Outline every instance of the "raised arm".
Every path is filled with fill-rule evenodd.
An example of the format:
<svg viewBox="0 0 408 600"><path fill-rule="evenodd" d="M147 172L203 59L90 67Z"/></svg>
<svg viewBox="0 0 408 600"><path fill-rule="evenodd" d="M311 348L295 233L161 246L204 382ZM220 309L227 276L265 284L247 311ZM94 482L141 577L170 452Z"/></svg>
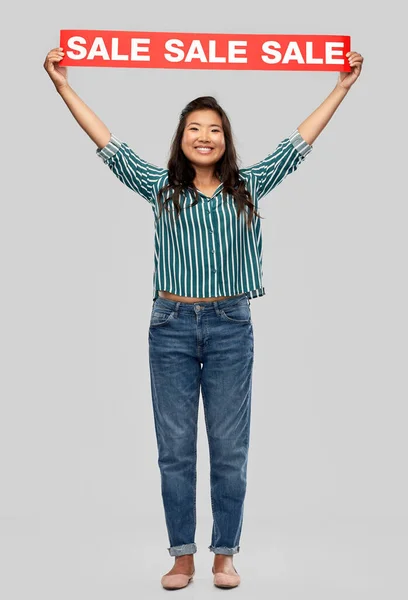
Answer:
<svg viewBox="0 0 408 600"><path fill-rule="evenodd" d="M100 119L85 103L68 84L64 86L57 90L67 106L78 123L82 128L99 148L102 148L109 142L111 135L109 130L106 126Z"/></svg>
<svg viewBox="0 0 408 600"><path fill-rule="evenodd" d="M144 198L153 206L155 205L156 193L155 188L156 184L160 186L166 183L167 170L156 166L146 161L137 154L125 143L112 134L102 121L79 97L69 85L67 79L67 68L58 66L59 61L63 58L64 54L61 48L55 48L48 53L44 63L44 67L55 85L57 91L78 123L97 146L96 153L123 184Z"/></svg>
<svg viewBox="0 0 408 600"><path fill-rule="evenodd" d="M344 98L347 95L348 91L343 88L336 86L320 106L299 125L297 129L304 140L311 146L325 127Z"/></svg>
<svg viewBox="0 0 408 600"><path fill-rule="evenodd" d="M64 53L60 48L53 48L47 55L44 63L44 67L54 84L57 91L60 95L78 123L99 148L105 147L108 143L111 137L111 133L105 125L99 118L82 100L74 91L68 83L67 76L67 68L58 66L59 61L63 59Z"/></svg>
<svg viewBox="0 0 408 600"><path fill-rule="evenodd" d="M352 68L352 72L340 72L336 86L318 108L297 128L299 133L308 144L312 145L315 140L326 126L354 83L360 74L363 61L363 57L358 52L348 52L347 57L349 63Z"/></svg>
<svg viewBox="0 0 408 600"><path fill-rule="evenodd" d="M322 104L294 130L290 136L281 141L275 150L264 159L252 166L244 169L240 169L240 173L250 187L256 194L257 199L259 200L282 182L288 174L293 173L313 149L313 143L327 124L355 81L359 77L364 58L358 52L350 52L346 55L352 68L352 72L340 72L336 86Z"/></svg>

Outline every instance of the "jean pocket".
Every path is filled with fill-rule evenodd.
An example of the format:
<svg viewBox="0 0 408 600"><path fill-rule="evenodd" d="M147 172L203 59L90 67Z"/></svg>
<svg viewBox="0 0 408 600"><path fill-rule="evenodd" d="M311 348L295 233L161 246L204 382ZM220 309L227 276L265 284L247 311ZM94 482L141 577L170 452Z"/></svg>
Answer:
<svg viewBox="0 0 408 600"><path fill-rule="evenodd" d="M173 310L165 309L162 307L157 306L153 306L150 321L150 327L156 327L164 325L170 321L174 317L175 311Z"/></svg>
<svg viewBox="0 0 408 600"><path fill-rule="evenodd" d="M226 321L236 323L251 323L251 312L249 304L247 297L243 297L240 301L225 306L222 310L221 308L219 312L221 318Z"/></svg>

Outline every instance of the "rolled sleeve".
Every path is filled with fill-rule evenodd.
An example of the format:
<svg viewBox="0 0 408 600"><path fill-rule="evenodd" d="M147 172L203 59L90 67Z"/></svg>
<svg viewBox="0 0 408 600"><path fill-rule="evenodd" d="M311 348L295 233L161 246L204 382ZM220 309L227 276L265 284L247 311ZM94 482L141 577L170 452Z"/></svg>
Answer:
<svg viewBox="0 0 408 600"><path fill-rule="evenodd" d="M275 188L291 173L297 170L298 166L302 163L307 155L311 152L312 148L302 137L296 128L288 137L282 140L274 151L262 160L249 168L241 169L240 172L243 176L249 182L256 193L256 199L259 200L268 194Z"/></svg>
<svg viewBox="0 0 408 600"><path fill-rule="evenodd" d="M312 151L313 147L306 142L300 134L296 128L293 133L289 137L290 141L294 147L298 152L300 154L305 157Z"/></svg>
<svg viewBox="0 0 408 600"><path fill-rule="evenodd" d="M133 191L137 193L151 204L154 205L156 196L155 187L156 185L160 187L167 182L167 170L156 166L148 162L142 158L136 153L124 142L112 134L110 140L104 148L98 148L96 151L97 154L120 181Z"/></svg>
<svg viewBox="0 0 408 600"><path fill-rule="evenodd" d="M97 156L99 156L105 163L116 154L122 145L122 141L112 134L110 140L105 147L96 149Z"/></svg>

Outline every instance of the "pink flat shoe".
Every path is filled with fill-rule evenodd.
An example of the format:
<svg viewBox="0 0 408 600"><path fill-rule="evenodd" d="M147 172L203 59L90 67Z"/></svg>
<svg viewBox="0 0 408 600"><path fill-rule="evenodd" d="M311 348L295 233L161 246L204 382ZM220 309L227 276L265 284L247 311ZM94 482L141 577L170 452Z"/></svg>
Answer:
<svg viewBox="0 0 408 600"><path fill-rule="evenodd" d="M170 590L176 589L180 589L185 587L192 581L195 574L195 569L191 576L186 575L182 574L164 575L161 579L161 583L164 588Z"/></svg>
<svg viewBox="0 0 408 600"><path fill-rule="evenodd" d="M231 574L226 574L221 572L215 573L214 571L214 567L212 567L212 571L214 575L214 585L221 588L230 588L237 587L240 583L240 577L234 566L234 569L237 575Z"/></svg>

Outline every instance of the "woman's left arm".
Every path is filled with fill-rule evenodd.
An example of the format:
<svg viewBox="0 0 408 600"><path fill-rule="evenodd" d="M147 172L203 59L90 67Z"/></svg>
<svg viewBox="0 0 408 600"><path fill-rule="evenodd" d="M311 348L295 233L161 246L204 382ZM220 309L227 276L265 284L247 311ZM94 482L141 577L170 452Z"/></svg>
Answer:
<svg viewBox="0 0 408 600"><path fill-rule="evenodd" d="M311 146L315 140L325 127L354 83L360 75L363 61L363 56L356 52L349 52L346 55L352 68L352 72L340 72L336 86L324 101L297 129L304 140Z"/></svg>

